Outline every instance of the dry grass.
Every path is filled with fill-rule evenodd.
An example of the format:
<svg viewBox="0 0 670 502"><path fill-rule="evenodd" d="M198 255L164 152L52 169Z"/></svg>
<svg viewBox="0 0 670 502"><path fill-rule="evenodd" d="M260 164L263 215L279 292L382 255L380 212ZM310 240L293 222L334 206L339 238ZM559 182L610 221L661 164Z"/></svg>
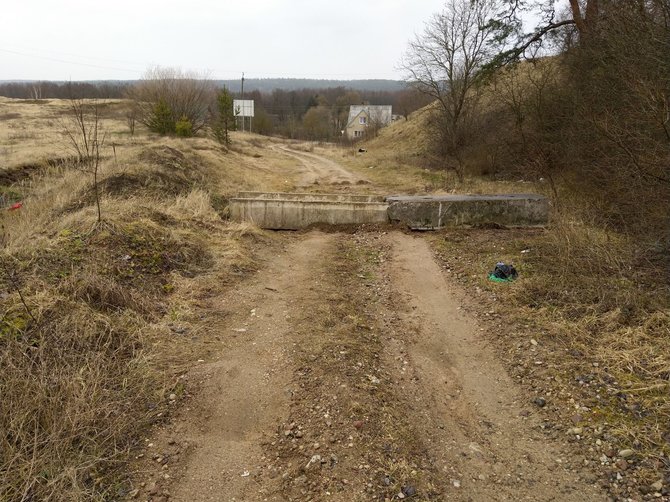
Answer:
<svg viewBox="0 0 670 502"><path fill-rule="evenodd" d="M437 235L432 239L438 253L450 268L479 295L479 299L502 313L505 324L498 332L502 352L511 355L510 370L539 393L551 392L562 420L572 426L571 418L578 402L586 429L616 449L633 448L639 460L639 476L648 483L655 482L664 471L670 450L670 295L668 283L655 264L637 253L635 243L624 236L558 215L549 230L452 230ZM521 278L513 284L499 284L488 281L485 274L500 260L515 264ZM540 357L551 370L543 377L529 378L527 370ZM526 348L531 337L540 342L539 352L528 352Z"/></svg>
<svg viewBox="0 0 670 502"><path fill-rule="evenodd" d="M160 138L138 130L133 138L125 130L123 101L112 101L103 105L103 123L109 137L100 171L103 223L96 223L91 179L70 161L57 124L67 104L61 101L31 102L2 99L0 103L0 184L5 202L23 201L21 210L0 213L6 233L0 258L8 273L0 273L0 363L3 369L0 379L0 500L117 500L129 491L127 465L129 452L147 426L169 415L167 394L184 385L176 377L197 359L196 355L213 328L205 323L208 295L254 270L256 245L271 246L273 241L255 227L223 221L220 214L226 198L239 189L284 185L285 177L263 167L253 152L262 150L266 142L251 135L235 135L235 140L246 153L229 152L208 138ZM177 335L184 330L191 332L189 338Z"/></svg>

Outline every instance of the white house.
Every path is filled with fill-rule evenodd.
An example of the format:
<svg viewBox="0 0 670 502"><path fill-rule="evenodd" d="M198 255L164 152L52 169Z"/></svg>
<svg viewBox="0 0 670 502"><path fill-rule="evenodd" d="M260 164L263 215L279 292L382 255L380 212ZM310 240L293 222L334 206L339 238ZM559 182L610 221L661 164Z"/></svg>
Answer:
<svg viewBox="0 0 670 502"><path fill-rule="evenodd" d="M371 126L377 128L385 126L391 123L392 119L392 105L351 105L348 118L348 122L345 131L348 138L353 139L362 138Z"/></svg>

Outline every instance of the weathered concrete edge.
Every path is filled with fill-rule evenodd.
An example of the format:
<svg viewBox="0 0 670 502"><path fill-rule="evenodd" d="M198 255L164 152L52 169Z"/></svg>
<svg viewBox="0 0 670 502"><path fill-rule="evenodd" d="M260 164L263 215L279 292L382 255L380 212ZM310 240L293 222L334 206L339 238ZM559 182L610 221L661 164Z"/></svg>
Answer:
<svg viewBox="0 0 670 502"><path fill-rule="evenodd" d="M549 201L545 196L532 194L413 196L387 196L388 203L377 202L381 196L338 194L297 194L283 193L241 192L239 197L230 200L231 218L240 221L252 221L264 228L275 229L300 229L316 223L338 225L393 222L404 224L415 230L430 230L455 226L471 226L479 224L494 223L510 227L542 227L549 222ZM290 198L296 196L304 200L297 200Z"/></svg>
<svg viewBox="0 0 670 502"><path fill-rule="evenodd" d="M421 201L405 200L390 203L388 212L391 222L402 223L415 230L428 230L448 227L467 226L492 223L510 227L524 227L543 226L548 223L549 215L549 201L545 196L529 198L508 198L484 199L486 198L426 200Z"/></svg>
<svg viewBox="0 0 670 502"><path fill-rule="evenodd" d="M232 199L230 206L231 219L238 221L251 221L263 228L295 230L315 224L345 225L356 224L388 223L388 204L375 202L341 202L319 201L264 200L252 199Z"/></svg>

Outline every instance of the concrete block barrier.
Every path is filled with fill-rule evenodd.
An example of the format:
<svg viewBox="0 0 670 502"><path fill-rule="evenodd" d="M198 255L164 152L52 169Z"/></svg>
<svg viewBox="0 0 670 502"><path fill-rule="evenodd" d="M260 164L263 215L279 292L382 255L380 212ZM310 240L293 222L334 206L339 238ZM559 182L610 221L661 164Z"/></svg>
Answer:
<svg viewBox="0 0 670 502"><path fill-rule="evenodd" d="M539 226L547 224L549 216L549 200L542 195L528 194L505 194L503 195L450 195L428 196L392 196L385 198L389 204L388 214L390 221L405 224L412 229L425 230L447 227L468 226L491 223L512 227Z"/></svg>
<svg viewBox="0 0 670 502"><path fill-rule="evenodd" d="M346 225L357 224L399 223L418 230L426 230L454 226L467 226L491 223L507 226L542 226L549 221L549 200L544 196L531 194L479 195L395 196L334 194L281 193L277 192L241 192L229 202L232 220L253 222L262 228L296 230L314 224Z"/></svg>

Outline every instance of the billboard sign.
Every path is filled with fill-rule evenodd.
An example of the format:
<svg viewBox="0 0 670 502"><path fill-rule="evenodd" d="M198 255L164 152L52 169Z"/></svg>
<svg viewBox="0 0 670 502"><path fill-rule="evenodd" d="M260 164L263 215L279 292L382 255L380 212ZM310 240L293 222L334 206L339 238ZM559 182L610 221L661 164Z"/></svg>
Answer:
<svg viewBox="0 0 670 502"><path fill-rule="evenodd" d="M235 116L244 117L254 117L254 100L241 100L235 99L233 102L233 108Z"/></svg>

